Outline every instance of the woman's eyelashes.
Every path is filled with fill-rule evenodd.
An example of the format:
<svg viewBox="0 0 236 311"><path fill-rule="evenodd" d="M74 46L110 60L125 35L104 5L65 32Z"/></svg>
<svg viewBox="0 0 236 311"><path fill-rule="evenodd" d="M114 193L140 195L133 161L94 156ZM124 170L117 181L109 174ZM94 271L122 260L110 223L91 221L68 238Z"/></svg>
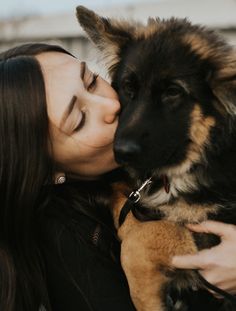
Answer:
<svg viewBox="0 0 236 311"><path fill-rule="evenodd" d="M77 125L74 129L73 132L77 132L84 126L85 122L86 116L84 111L80 110L80 116L79 120L80 119ZM97 79L99 76L99 74L95 73L93 73L92 76L92 78L87 87L86 86L87 91L91 91L96 85Z"/></svg>
<svg viewBox="0 0 236 311"><path fill-rule="evenodd" d="M81 110L80 113L81 115L79 119L80 119L77 125L74 129L73 132L77 132L81 129L82 129L85 123L86 116L85 112ZM99 74L95 73L90 74L92 75L91 80L86 88L87 91L90 91L94 89L96 85L97 79L99 76Z"/></svg>
<svg viewBox="0 0 236 311"><path fill-rule="evenodd" d="M99 76L99 74L95 73L92 74L92 79L88 86L87 87L88 92L89 91L93 89L96 85L97 79Z"/></svg>
<svg viewBox="0 0 236 311"><path fill-rule="evenodd" d="M85 120L86 116L84 111L80 111L81 115L80 119L77 125L74 129L73 132L77 132L84 126L85 122Z"/></svg>

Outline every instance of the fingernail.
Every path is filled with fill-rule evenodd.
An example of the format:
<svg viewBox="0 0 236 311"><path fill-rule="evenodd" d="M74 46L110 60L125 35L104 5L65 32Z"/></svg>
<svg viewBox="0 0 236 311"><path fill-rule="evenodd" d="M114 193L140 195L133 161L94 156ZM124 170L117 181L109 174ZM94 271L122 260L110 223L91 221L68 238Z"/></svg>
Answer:
<svg viewBox="0 0 236 311"><path fill-rule="evenodd" d="M180 256L174 256L173 258L172 256L171 264L174 265L176 264L176 261L178 261L178 257Z"/></svg>

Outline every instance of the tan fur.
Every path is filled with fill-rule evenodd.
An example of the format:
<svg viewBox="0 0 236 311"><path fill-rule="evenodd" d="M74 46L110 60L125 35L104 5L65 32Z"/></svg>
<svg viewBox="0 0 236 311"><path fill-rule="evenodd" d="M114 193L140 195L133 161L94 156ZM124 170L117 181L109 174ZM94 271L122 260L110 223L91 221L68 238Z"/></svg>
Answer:
<svg viewBox="0 0 236 311"><path fill-rule="evenodd" d="M192 142L189 146L187 153L186 159L179 165L169 168L162 169L160 173L165 174L170 177L177 175L183 175L189 171L193 164L198 163L204 156L204 147L209 144L209 136L211 128L215 126L215 121L213 117L204 117L204 116L199 105L196 104L191 114L191 124L189 132L189 136Z"/></svg>
<svg viewBox="0 0 236 311"><path fill-rule="evenodd" d="M114 70L115 65L120 61L119 54L120 48L122 45L122 37L117 37L117 35L115 41L112 34L107 34L105 28L104 30L104 35L103 37L104 41L102 42L102 46L100 49L104 51L103 54L103 58L105 61L106 66L111 77ZM122 21L110 19L110 21L114 27L122 31L122 30L126 31L128 30L132 31L131 30L135 32L136 28L138 28L140 24L134 21L131 23L127 21L123 20Z"/></svg>
<svg viewBox="0 0 236 311"><path fill-rule="evenodd" d="M188 45L191 50L198 55L201 59L211 59L211 61L217 63L217 71L213 73L213 76L209 76L209 82L216 97L219 101L215 101L215 106L219 112L223 115L229 114L234 115L236 114L236 110L235 106L232 102L232 95L235 91L236 85L233 78L231 83L227 80L231 77L236 75L236 52L233 48L225 50L221 48L217 48L212 45L204 38L198 34L193 33L184 35L182 39L183 43Z"/></svg>
<svg viewBox="0 0 236 311"><path fill-rule="evenodd" d="M191 114L191 121L190 134L189 136L192 141L192 145L191 143L187 154L187 159L192 163L196 163L203 154L205 145L209 144L209 135L211 128L215 125L215 121L213 117L206 117L202 114L200 106L196 104Z"/></svg>
<svg viewBox="0 0 236 311"><path fill-rule="evenodd" d="M219 68L216 78L219 79L223 80L224 79L235 75L236 71L236 56L235 54L236 52L234 48L231 53L228 55L224 57L224 62L222 62L222 68Z"/></svg>
<svg viewBox="0 0 236 311"><path fill-rule="evenodd" d="M180 199L172 205L170 204L163 205L159 207L159 210L165 215L165 219L169 221L180 223L195 223L204 221L208 218L208 214L211 213L217 213L218 209L216 205L208 205L190 204L192 205L187 204L184 200Z"/></svg>
<svg viewBox="0 0 236 311"><path fill-rule="evenodd" d="M208 59L215 60L213 59L221 60L222 68L218 68L217 77L218 78L223 78L228 77L234 74L235 74L236 59L235 55L235 51L232 49L230 53L227 49L227 52L222 49L211 46L210 45L207 39L196 33L187 33L189 34L185 34L182 38L183 43L188 45L191 50L203 59Z"/></svg>
<svg viewBox="0 0 236 311"><path fill-rule="evenodd" d="M165 285L169 280L167 271L172 271L172 267L170 265L170 260L174 254L194 253L196 249L191 236L188 230L173 223L165 221L159 221L157 222L147 222L139 223L130 230L128 235L122 240L121 262L128 279L129 284L131 291L131 295L136 307L140 311L158 311L163 310L162 300L163 296L163 290ZM127 225L125 223L118 231L123 231L122 227Z"/></svg>
<svg viewBox="0 0 236 311"><path fill-rule="evenodd" d="M137 29L144 27L140 22L130 20L128 21L123 19L121 20L113 19L109 19L113 26L114 27L122 31L132 31L134 34L136 38L138 33Z"/></svg>
<svg viewBox="0 0 236 311"><path fill-rule="evenodd" d="M110 19L111 22L114 27L119 29L121 30L128 31L132 30L133 36L136 39L143 38L147 38L151 36L157 32L157 30L164 30L165 26L165 25L160 23L155 19L151 19L149 20L147 25L145 25L139 22L130 20L128 21L123 19L121 20L114 19Z"/></svg>
<svg viewBox="0 0 236 311"><path fill-rule="evenodd" d="M219 70L217 77L212 83L212 89L214 94L218 99L218 100L215 104L215 106L221 114L225 117L228 115L232 115L235 116L236 114L236 108L234 100L236 92L236 84L235 79L231 78L236 76L236 61L235 59L234 64L232 62L228 67ZM224 75L228 75L228 79L227 77L224 82L224 80L222 80ZM234 73L232 67L234 65ZM222 76L222 78L217 78L220 76ZM232 79L231 81L229 80Z"/></svg>
<svg viewBox="0 0 236 311"><path fill-rule="evenodd" d="M210 57L215 57L216 53L216 51L209 47L209 44L207 40L201 36L196 34L197 33L192 33L184 35L182 39L183 43L188 45L192 51L193 51L197 54L203 59L207 59Z"/></svg>
<svg viewBox="0 0 236 311"><path fill-rule="evenodd" d="M117 57L118 50L118 46L114 45L110 45L106 48L106 52L104 53L103 54L103 61L105 65L108 70L109 75L111 75L114 69L114 67L119 61L120 60L118 56Z"/></svg>
<svg viewBox="0 0 236 311"><path fill-rule="evenodd" d="M158 29L158 26L156 22L152 22L154 23L149 23L148 26L145 26L141 28L141 27L137 30L136 35L137 40L139 38L144 38L146 39L150 37L156 33ZM162 25L159 25L159 31L162 28L164 28L160 26Z"/></svg>

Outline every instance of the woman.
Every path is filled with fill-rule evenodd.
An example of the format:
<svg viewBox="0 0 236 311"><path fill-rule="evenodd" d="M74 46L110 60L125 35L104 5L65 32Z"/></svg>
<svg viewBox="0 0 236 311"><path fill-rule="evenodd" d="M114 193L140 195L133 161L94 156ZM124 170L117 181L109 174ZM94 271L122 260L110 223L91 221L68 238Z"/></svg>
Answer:
<svg viewBox="0 0 236 311"><path fill-rule="evenodd" d="M130 299L127 283L119 262L119 247L108 208L111 191L109 183L122 177L113 156L112 144L120 108L116 93L106 82L88 69L85 63L79 61L60 47L41 44L19 46L0 55L0 133L1 137L0 168L0 243L0 310L8 311L61 310L93 310L97 311L116 310L132 311L134 308Z"/></svg>
<svg viewBox="0 0 236 311"><path fill-rule="evenodd" d="M116 93L107 82L89 70L85 63L78 60L60 47L41 44L30 44L12 49L0 55L0 134L1 138L0 169L0 242L0 310L8 311L61 310L134 310L129 295L127 283L119 263L119 244L116 238L108 208L108 200L111 192L110 182L118 178L120 173L115 170L118 166L114 159L112 145L117 124L120 107Z"/></svg>

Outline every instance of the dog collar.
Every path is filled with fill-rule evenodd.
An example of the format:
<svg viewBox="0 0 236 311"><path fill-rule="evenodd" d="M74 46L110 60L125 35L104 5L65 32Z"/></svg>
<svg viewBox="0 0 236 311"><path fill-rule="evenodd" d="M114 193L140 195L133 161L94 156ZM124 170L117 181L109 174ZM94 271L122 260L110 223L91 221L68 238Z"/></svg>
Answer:
<svg viewBox="0 0 236 311"><path fill-rule="evenodd" d="M138 213L141 212L141 208L143 210L148 210L143 207L137 204L140 201L141 197L141 193L144 189L145 188L153 182L152 177L151 177L144 181L143 183L137 190L133 191L129 194L128 198L121 210L119 217L119 226L121 226L125 220L126 217L130 211L131 211L136 218L138 218ZM170 184L168 179L166 175L162 175L163 185L166 192L167 193L169 193L170 188ZM155 219L160 219L160 215L156 214L157 218ZM140 208L138 210L137 206L138 207ZM148 220L148 218L145 219Z"/></svg>
<svg viewBox="0 0 236 311"><path fill-rule="evenodd" d="M136 203L140 200L141 196L141 193L140 192L148 185L152 183L152 179L151 177L145 181L137 190L131 192L128 198L130 200L134 203Z"/></svg>
<svg viewBox="0 0 236 311"><path fill-rule="evenodd" d="M150 177L136 190L131 192L129 195L127 200L121 210L119 217L119 225L120 227L123 223L127 215L131 210L134 215L134 206L140 201L141 195L141 191L148 185L152 183L151 177Z"/></svg>

